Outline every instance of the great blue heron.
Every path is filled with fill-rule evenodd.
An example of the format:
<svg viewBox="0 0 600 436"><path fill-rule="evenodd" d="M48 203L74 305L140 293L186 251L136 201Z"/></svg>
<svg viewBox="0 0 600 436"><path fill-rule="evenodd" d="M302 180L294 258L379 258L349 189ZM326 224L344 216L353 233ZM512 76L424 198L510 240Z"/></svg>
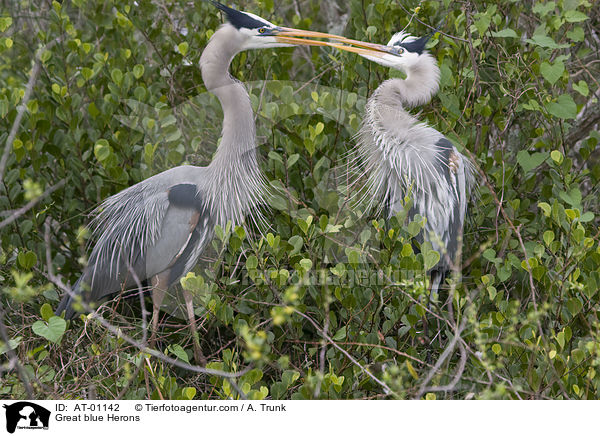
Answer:
<svg viewBox="0 0 600 436"><path fill-rule="evenodd" d="M422 240L429 241L440 256L440 261L431 271L431 286L430 299L435 300L440 285L457 260L467 208L468 194L472 178L471 163L445 136L405 110L427 103L438 90L440 73L436 60L425 48L430 36L417 38L400 31L394 35L386 46L379 46L381 52L372 51L376 46L369 44L359 47L347 47L334 42L329 45L355 52L368 59L388 67L403 71L406 79L389 79L380 85L367 102L366 111L359 134L352 167L362 176L366 174L367 178L363 193L370 201L386 206L388 218L403 210L405 197L411 197L412 204L408 214L412 219L418 214L426 219Z"/></svg>
<svg viewBox="0 0 600 436"><path fill-rule="evenodd" d="M192 269L206 245L212 239L215 225L240 224L248 214L253 215L257 205L263 204L267 195L266 183L257 161L255 128L250 100L245 87L229 74L229 65L233 58L242 50L300 45L325 45L321 40L301 39L297 37L344 39L330 34L279 27L251 13L241 12L212 1L214 5L225 13L228 21L215 32L202 54L200 61L202 76L206 89L218 97L224 114L221 142L212 161L207 167L181 166L167 170L134 185L106 199L97 210L94 229L95 243L87 266L73 287L72 294L64 296L55 313L60 315L64 310L66 319L72 319L76 313L73 296L81 296L82 301L89 302L97 301L126 289L136 288L138 283L148 283L152 286L153 309L151 344L157 330L159 310L167 289L181 277ZM200 349L191 294L184 290L183 294L194 343L194 357L199 363L205 360Z"/></svg>

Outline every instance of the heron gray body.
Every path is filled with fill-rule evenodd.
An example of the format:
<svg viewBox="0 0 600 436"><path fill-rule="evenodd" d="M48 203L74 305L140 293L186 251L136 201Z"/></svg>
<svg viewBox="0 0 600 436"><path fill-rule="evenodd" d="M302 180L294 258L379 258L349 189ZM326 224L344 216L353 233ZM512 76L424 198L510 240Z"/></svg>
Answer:
<svg viewBox="0 0 600 436"><path fill-rule="evenodd" d="M388 45L399 51L395 56L363 56L369 59L405 72L406 79L390 79L381 84L368 101L355 153L354 170L361 176L366 175L367 181L362 194L372 202L377 201L386 208L388 218L404 209L407 195L413 201L408 216L413 219L417 214L427 219L421 241L429 241L440 254L440 261L432 272L432 296L436 295L439 284L456 260L466 214L471 171L470 162L440 132L421 122L406 110L428 102L438 89L440 72L435 59L424 50L425 38L418 39L402 33L394 36Z"/></svg>
<svg viewBox="0 0 600 436"><path fill-rule="evenodd" d="M137 281L143 282L156 275L168 272L168 286L193 268L203 248L212 236L214 215L209 209L208 194L202 183L206 178L206 167L180 166L163 172L130 187L104 201L99 208L94 231L97 239L87 266L73 289L74 293L83 295L86 302L96 301L125 289L135 288ZM76 313L71 306L71 297L66 294L56 312L65 311L65 319L71 319Z"/></svg>

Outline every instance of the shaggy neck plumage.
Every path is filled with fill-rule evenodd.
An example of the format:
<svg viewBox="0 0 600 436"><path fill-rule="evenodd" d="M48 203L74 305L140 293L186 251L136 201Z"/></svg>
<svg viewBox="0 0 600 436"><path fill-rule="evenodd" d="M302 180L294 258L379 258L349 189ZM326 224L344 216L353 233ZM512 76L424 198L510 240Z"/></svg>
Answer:
<svg viewBox="0 0 600 436"><path fill-rule="evenodd" d="M435 58L428 53L423 53L415 64L408 66L403 69L406 75L406 79L390 79L381 84L375 92L373 97L378 99L383 104L388 104L397 108L399 102L405 107L412 108L427 103L437 93L439 86L440 71L437 65Z"/></svg>
<svg viewBox="0 0 600 436"><path fill-rule="evenodd" d="M224 116L221 142L208 168L210 175L207 189L211 206L216 215L216 224L223 226L229 221L236 225L242 222L246 214L252 211L254 205L260 202L266 187L265 181L257 162L257 147L255 127L252 109L248 93L242 84L231 76L229 72L230 63L243 45L243 37L232 25L226 24L216 31L204 51L200 61L203 80L208 91L217 96L222 107Z"/></svg>
<svg viewBox="0 0 600 436"><path fill-rule="evenodd" d="M380 199L384 199L378 204L393 203L404 197L410 188L415 192L429 193L432 185L425 180L435 180L441 183L445 182L435 177L434 165L437 160L436 150L433 146L443 135L422 123L414 116L405 110L428 102L437 91L439 86L439 69L434 58L426 52L419 57L418 62L409 67L405 67L406 79L389 79L379 86L367 103L366 114L359 136L359 146L357 150L357 174L368 174L366 189L363 193L364 199L373 204Z"/></svg>

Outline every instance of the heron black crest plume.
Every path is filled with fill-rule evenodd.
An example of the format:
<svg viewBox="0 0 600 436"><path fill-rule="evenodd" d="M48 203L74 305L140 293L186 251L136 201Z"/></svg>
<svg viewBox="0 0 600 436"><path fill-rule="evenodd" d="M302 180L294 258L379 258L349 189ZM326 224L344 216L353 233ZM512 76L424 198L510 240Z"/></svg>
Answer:
<svg viewBox="0 0 600 436"><path fill-rule="evenodd" d="M267 23L265 23L253 18L249 15L245 13L236 10L224 5L214 0L209 0L213 5L225 13L229 22L238 29L242 28L253 29L263 27Z"/></svg>
<svg viewBox="0 0 600 436"><path fill-rule="evenodd" d="M397 45L399 45L407 50L407 51L412 52L419 54L422 54L423 50L424 50L426 45L430 38L435 32L431 34L409 42L404 42Z"/></svg>

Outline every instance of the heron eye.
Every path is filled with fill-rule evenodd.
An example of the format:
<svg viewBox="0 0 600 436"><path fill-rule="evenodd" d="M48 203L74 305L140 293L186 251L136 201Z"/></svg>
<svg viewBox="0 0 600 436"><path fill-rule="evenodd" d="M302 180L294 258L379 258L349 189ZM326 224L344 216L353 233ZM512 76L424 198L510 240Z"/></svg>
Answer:
<svg viewBox="0 0 600 436"><path fill-rule="evenodd" d="M258 32L261 34L263 34L268 30L264 27L262 27L258 29Z"/></svg>
<svg viewBox="0 0 600 436"><path fill-rule="evenodd" d="M397 51L397 54L403 54L405 50L404 48L400 47L398 47L396 51Z"/></svg>

